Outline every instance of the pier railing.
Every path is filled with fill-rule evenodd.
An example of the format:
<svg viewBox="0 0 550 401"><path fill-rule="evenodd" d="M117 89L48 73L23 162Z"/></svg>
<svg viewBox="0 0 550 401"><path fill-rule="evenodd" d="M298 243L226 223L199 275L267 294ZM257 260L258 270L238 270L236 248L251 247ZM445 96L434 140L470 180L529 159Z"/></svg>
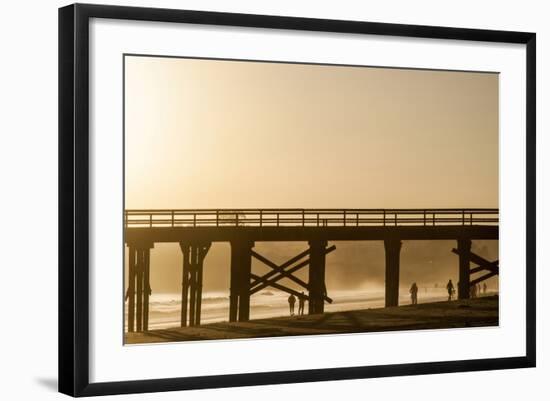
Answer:
<svg viewBox="0 0 550 401"><path fill-rule="evenodd" d="M499 225L499 209L483 209L474 209L198 209L194 210L178 209L137 210L126 210L124 217L126 227L269 227L311 227L410 226L474 225Z"/></svg>

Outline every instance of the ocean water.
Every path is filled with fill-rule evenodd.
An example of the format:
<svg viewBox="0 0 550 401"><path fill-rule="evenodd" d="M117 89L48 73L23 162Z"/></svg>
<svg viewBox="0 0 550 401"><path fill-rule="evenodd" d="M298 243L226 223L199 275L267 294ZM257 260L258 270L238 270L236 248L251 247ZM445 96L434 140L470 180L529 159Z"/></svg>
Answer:
<svg viewBox="0 0 550 401"><path fill-rule="evenodd" d="M384 290L360 290L332 291L328 294L333 300L332 304L325 303L325 312L331 312L384 307ZM153 293L150 298L149 314L149 329L160 329L180 326L181 295L168 293L158 294ZM275 290L266 290L251 296L251 302L250 319L256 319L285 316L289 316L288 294ZM219 292L203 292L201 319L202 324L228 321L229 307L229 293ZM443 288L420 288L418 294L418 303L441 301L447 300L447 291ZM400 293L399 305L410 304L410 296L407 289L401 288ZM306 315L308 306L306 301L305 310ZM298 303L295 304L295 312L297 312ZM127 307L124 314L127 315Z"/></svg>

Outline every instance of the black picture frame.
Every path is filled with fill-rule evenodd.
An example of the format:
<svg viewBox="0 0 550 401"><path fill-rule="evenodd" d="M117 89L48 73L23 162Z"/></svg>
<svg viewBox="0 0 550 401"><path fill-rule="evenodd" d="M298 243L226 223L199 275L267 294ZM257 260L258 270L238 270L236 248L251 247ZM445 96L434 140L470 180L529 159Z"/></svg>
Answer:
<svg viewBox="0 0 550 401"><path fill-rule="evenodd" d="M83 396L212 388L395 376L534 367L536 362L535 278L536 209L535 198L536 43L536 33L439 27L257 15L98 5L75 4L59 8L59 391L72 396ZM114 382L89 383L89 221L89 131L88 100L89 22L91 18L99 18L247 27L395 36L524 44L526 48L526 183L527 187L526 236L527 269L526 286L526 355L519 357L355 367L190 377Z"/></svg>

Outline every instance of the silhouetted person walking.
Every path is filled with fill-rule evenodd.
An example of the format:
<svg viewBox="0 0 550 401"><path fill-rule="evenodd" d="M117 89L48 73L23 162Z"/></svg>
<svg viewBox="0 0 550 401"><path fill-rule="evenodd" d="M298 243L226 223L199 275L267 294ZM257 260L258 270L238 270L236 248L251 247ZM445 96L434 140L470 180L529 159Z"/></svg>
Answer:
<svg viewBox="0 0 550 401"><path fill-rule="evenodd" d="M292 294L288 297L288 301L290 310L290 316L294 316L294 308L296 301L296 297Z"/></svg>
<svg viewBox="0 0 550 401"><path fill-rule="evenodd" d="M304 314L305 301L305 297L304 292L301 292L301 294L299 297L299 303L298 314L301 316L305 315Z"/></svg>
<svg viewBox="0 0 550 401"><path fill-rule="evenodd" d="M413 282L413 283L410 289L411 299L412 306L417 304L417 298L418 288L416 282Z"/></svg>
<svg viewBox="0 0 550 401"><path fill-rule="evenodd" d="M455 290L451 279L449 279L449 280L446 287L448 292L448 301L451 301Z"/></svg>
<svg viewBox="0 0 550 401"><path fill-rule="evenodd" d="M487 286L485 282L483 285L483 294L486 295L487 290Z"/></svg>

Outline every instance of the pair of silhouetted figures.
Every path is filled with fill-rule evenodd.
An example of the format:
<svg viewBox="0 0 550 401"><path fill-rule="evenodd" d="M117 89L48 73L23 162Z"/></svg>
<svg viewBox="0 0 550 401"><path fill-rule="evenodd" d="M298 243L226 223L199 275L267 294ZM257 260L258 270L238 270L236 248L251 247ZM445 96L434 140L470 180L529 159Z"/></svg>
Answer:
<svg viewBox="0 0 550 401"><path fill-rule="evenodd" d="M302 316L304 314L305 300L306 298L303 291L298 297L298 315ZM292 294L288 297L289 308L290 310L290 316L294 316L295 314L294 310L295 310L296 297Z"/></svg>
<svg viewBox="0 0 550 401"><path fill-rule="evenodd" d="M485 295L487 290L487 286L485 282L483 285L483 287L478 283L479 284L472 285L470 288L470 297L472 298L476 298L481 295L483 289L483 294Z"/></svg>

